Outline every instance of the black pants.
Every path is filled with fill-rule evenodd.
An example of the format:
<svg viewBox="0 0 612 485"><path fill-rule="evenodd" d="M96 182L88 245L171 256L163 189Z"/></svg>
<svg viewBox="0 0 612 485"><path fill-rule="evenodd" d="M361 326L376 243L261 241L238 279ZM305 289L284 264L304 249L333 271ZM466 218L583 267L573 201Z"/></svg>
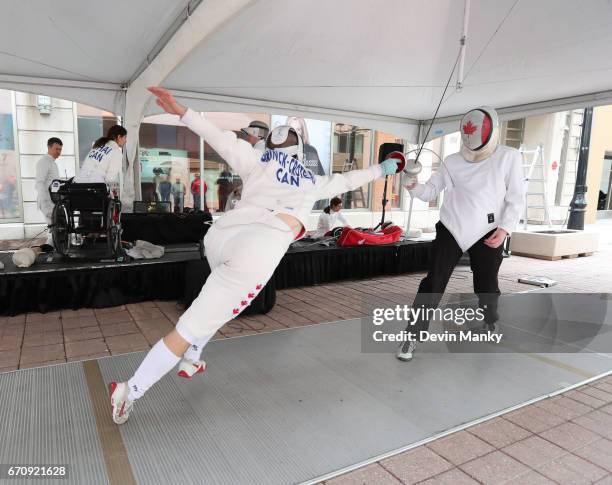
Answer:
<svg viewBox="0 0 612 485"><path fill-rule="evenodd" d="M442 223L438 222L436 226L436 237L433 243L430 266L427 276L421 281L413 306L415 308L423 307L424 309L437 307L455 267L463 253L452 235ZM483 309L485 322L491 326L498 320L497 307L500 291L498 285L498 274L502 259L503 244L496 248L487 247L483 241L489 237L494 230L484 236L468 249L473 277L473 287L479 301L479 307ZM407 331L416 333L417 339L420 331L426 331L429 327L429 319L423 317L407 327Z"/></svg>

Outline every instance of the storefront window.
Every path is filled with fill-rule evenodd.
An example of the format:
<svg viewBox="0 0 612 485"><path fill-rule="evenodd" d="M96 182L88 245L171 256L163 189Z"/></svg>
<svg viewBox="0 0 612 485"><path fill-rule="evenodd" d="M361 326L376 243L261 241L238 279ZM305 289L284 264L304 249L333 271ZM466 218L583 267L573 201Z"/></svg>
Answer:
<svg viewBox="0 0 612 485"><path fill-rule="evenodd" d="M597 210L612 210L612 153L606 151L602 167L600 186L598 195Z"/></svg>
<svg viewBox="0 0 612 485"><path fill-rule="evenodd" d="M158 115L145 118L140 130L140 153L142 200L146 202L160 201L168 203L175 212L198 206L199 187L204 186L204 209L213 212L224 212L233 208L242 193L242 181L229 164L207 143L184 126L179 126L177 118L169 115ZM241 130L255 120L262 121L273 129L277 126L287 124L298 130L304 140L305 166L318 175L326 175L368 168L375 162L373 154L377 153L380 145L385 142L404 143L397 137L352 125L280 115L210 112L203 115L222 130L234 131L238 137L246 138ZM381 210L384 179L337 196L342 197L344 209L370 209L370 196L373 189L373 210ZM388 178L387 209L399 209L401 205L400 175ZM323 200L315 203L313 210L322 210L330 201ZM203 158L203 173L200 168L200 158ZM183 194L182 199L174 194Z"/></svg>
<svg viewBox="0 0 612 485"><path fill-rule="evenodd" d="M214 212L224 212L232 209L241 196L242 190L242 181L238 174L234 172L231 166L204 140L204 181L207 187L207 203L210 210ZM256 120L261 121L270 126L270 115L258 113L233 113L211 112L204 115L221 129L233 131L241 138L246 138L240 130L249 126L252 121Z"/></svg>
<svg viewBox="0 0 612 485"><path fill-rule="evenodd" d="M316 175L329 175L331 166L331 142L332 122L289 116L273 115L271 120L272 122L272 129L280 125L288 125L293 127L302 137L304 145L304 165ZM316 202L312 209L316 210L322 210L328 203L327 199Z"/></svg>
<svg viewBox="0 0 612 485"><path fill-rule="evenodd" d="M159 201L168 203L173 211L178 212L193 208L214 212L223 212L232 208L241 195L242 181L227 162L207 143L186 127L179 124L177 117L166 115L156 115L145 118L140 130L140 154L142 201L147 202ZM240 130L247 127L255 119L270 125L270 115L251 113L247 114L212 112L204 115L221 130L233 131L241 138L246 137ZM203 162L203 173L200 165L201 157Z"/></svg>
<svg viewBox="0 0 612 485"><path fill-rule="evenodd" d="M336 123L334 126L333 143L333 158L332 171L335 173L343 173L352 170L367 168L372 164L372 131L367 129L363 129L353 125ZM366 185L345 194L339 194L343 201L343 205L344 209L363 209L369 207L369 196L370 186Z"/></svg>
<svg viewBox="0 0 612 485"><path fill-rule="evenodd" d="M0 221L5 222L12 220L19 220L22 216L19 192L18 175L18 162L15 148L12 100L10 91L0 90Z"/></svg>
<svg viewBox="0 0 612 485"><path fill-rule="evenodd" d="M196 201L191 190L193 182L199 174L200 138L183 125L179 126L180 122L176 116L164 115L147 116L141 125L139 134L140 156L140 173L142 196L142 202L163 202L167 204L167 208L175 212L182 212L187 208L193 208Z"/></svg>
<svg viewBox="0 0 612 485"><path fill-rule="evenodd" d="M443 159L450 155L458 152L460 148L460 132L454 132L443 137L437 138L425 144L421 153L419 160L423 167L422 171L418 177L419 182L425 183L433 173L441 169L441 164ZM428 207L432 209L438 209L441 204L441 196L434 198L428 202ZM415 157L419 150L420 145L415 145L410 148L415 151L411 153L411 158Z"/></svg>
<svg viewBox="0 0 612 485"><path fill-rule="evenodd" d="M387 204L386 209L397 209L401 208L401 196L402 190L400 174L388 178L387 191ZM373 183L372 211L382 211L382 201L384 193L384 176ZM380 146L384 143L397 143L404 144L403 140L392 135L377 131L375 134L374 153L378 154ZM406 145L404 151L407 151Z"/></svg>
<svg viewBox="0 0 612 485"><path fill-rule="evenodd" d="M109 128L118 123L118 118L110 112L105 111L82 104L77 104L78 147L79 151L79 166L81 166L84 160L91 149L94 142L99 138L106 135Z"/></svg>

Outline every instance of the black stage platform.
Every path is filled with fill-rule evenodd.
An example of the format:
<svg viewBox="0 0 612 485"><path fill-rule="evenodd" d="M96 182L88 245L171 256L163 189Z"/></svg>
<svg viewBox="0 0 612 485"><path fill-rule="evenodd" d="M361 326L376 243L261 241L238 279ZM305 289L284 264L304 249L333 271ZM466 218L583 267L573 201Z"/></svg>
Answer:
<svg viewBox="0 0 612 485"><path fill-rule="evenodd" d="M144 214L124 213L121 218L122 230L122 240L127 241L144 240L159 245L167 246L173 244L196 243L202 239L213 219L209 212L198 212L189 214L158 214L150 213Z"/></svg>
<svg viewBox="0 0 612 485"><path fill-rule="evenodd" d="M364 246L345 248L334 246L327 247L298 241L292 245L290 249L281 262L275 273L275 284L277 289L282 289L319 284L343 280L368 278L387 275L396 275L405 273L425 270L428 265L431 245L431 241L405 241L387 245L375 246Z"/></svg>
<svg viewBox="0 0 612 485"><path fill-rule="evenodd" d="M185 283L185 265L194 260L201 260L197 245L190 244L168 249L163 258L148 260L134 260L128 263L106 262L95 262L80 260L69 261L58 259L52 262L46 262L48 255L40 254L36 264L29 268L16 268L12 262L10 252L0 253L0 259L6 267L0 273L0 315L14 315L26 312L43 312L61 309L75 309L87 307L100 308L156 299L181 299Z"/></svg>
<svg viewBox="0 0 612 485"><path fill-rule="evenodd" d="M0 259L6 268L0 271L0 315L6 316L29 312L46 312L60 309L99 308L151 300L178 300L188 305L197 296L210 272L208 264L202 259L197 244L167 245L165 255L160 259L125 262L96 262L55 260L47 263L48 256L43 254L34 266L27 268L18 268L13 265L10 252L0 252ZM431 242L406 241L389 245L348 248L328 247L302 242L294 243L279 265L273 278L252 304L246 313L266 313L275 305L275 290L338 281L404 273L423 270L427 267Z"/></svg>

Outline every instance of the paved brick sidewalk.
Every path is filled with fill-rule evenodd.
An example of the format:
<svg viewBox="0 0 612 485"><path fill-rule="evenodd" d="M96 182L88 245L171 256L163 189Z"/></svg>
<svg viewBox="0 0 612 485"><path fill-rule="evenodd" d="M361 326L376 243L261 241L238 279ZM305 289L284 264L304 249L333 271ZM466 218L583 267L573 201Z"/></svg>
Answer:
<svg viewBox="0 0 612 485"><path fill-rule="evenodd" d="M478 484L565 484L569 485L593 483L612 485L612 375L572 391L544 400L436 440L403 453L367 466L323 483L331 485L442 484L447 485Z"/></svg>

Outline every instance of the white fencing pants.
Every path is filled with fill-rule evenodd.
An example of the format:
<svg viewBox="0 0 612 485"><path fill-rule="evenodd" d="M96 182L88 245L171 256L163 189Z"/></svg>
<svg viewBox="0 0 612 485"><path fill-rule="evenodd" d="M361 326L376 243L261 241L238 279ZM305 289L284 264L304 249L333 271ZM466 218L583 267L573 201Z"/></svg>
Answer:
<svg viewBox="0 0 612 485"><path fill-rule="evenodd" d="M236 317L247 307L270 279L294 238L293 231L278 217L273 216L264 222L220 228L215 224L208 232L204 240L206 256L212 271L199 295L178 321L176 329L181 336L190 343L202 348L224 324Z"/></svg>
<svg viewBox="0 0 612 485"><path fill-rule="evenodd" d="M52 217L54 208L54 204L49 197L39 202L39 209L43 214L46 224L51 227L52 222ZM47 229L46 244L53 246L52 229L49 227Z"/></svg>

